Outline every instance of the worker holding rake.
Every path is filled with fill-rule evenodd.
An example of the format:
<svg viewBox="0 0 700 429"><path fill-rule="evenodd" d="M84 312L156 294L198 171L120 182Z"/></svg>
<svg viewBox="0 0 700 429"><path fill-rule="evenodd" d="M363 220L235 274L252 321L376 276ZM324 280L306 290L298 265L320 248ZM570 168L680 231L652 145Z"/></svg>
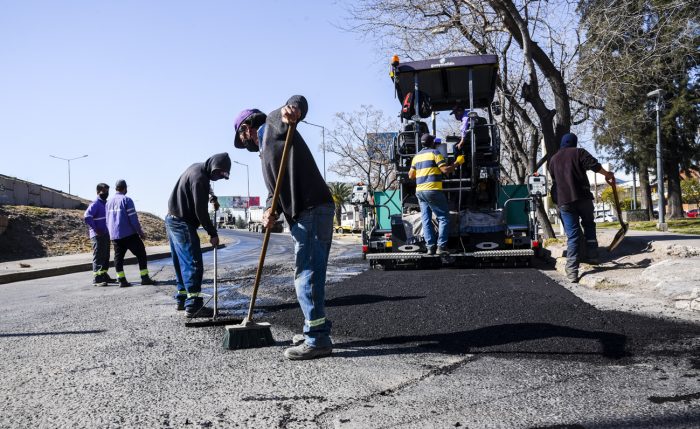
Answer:
<svg viewBox="0 0 700 429"><path fill-rule="evenodd" d="M293 129L286 170L281 179L276 212L271 211L274 192L288 130L305 117L308 110L307 100L303 96L295 95L290 98L285 105L266 116L257 109L246 109L239 114L235 121L236 134L234 143L236 147L260 152L264 180L269 193L263 222L267 228L271 228L280 214L284 215L290 227L295 249L295 287L298 301L304 316L303 342L285 350L284 355L291 360L305 360L328 356L332 353L331 322L325 316L325 287L327 266L333 231L334 203L330 192L313 158L312 154L301 135ZM295 343L303 341L299 336L295 336Z"/></svg>

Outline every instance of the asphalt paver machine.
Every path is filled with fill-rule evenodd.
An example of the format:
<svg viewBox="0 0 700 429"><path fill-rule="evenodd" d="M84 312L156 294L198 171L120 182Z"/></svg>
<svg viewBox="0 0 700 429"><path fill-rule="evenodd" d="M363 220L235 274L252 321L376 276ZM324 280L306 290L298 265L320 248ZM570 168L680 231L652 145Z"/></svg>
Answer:
<svg viewBox="0 0 700 429"><path fill-rule="evenodd" d="M433 59L401 63L397 57L393 58L390 73L398 99L402 104L401 127L389 148L389 157L396 170L401 213L390 215L390 228L379 228L380 223L368 216L369 222L363 234L363 255L373 267L393 268L456 265L527 265L538 252L540 245L536 208L547 192L546 176L533 175L528 178L527 193L521 197L504 198L500 174L501 148L499 134L493 116L500 113L494 99L499 60L494 54ZM428 254L422 232L419 204L416 195L416 183L408 177L412 159L421 149L421 136L427 132L442 139L437 147L450 165L460 153L467 159L454 173L443 177L443 191L446 195L450 211L449 256L435 256ZM440 112L451 113L456 108L463 108L470 119L465 143L460 151L456 146L462 135L436 135L436 115ZM368 198L363 202L370 212L377 213Z"/></svg>

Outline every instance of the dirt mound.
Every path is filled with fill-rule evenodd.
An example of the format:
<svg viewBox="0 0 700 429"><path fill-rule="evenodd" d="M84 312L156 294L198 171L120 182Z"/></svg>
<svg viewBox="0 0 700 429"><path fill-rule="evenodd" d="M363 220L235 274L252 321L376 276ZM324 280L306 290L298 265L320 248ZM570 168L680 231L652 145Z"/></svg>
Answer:
<svg viewBox="0 0 700 429"><path fill-rule="evenodd" d="M0 262L41 257L45 257L88 252L92 250L87 228L83 220L84 210L55 209L26 206L0 206L0 214L8 217L8 228L0 237ZM139 219L148 239L145 245L163 245L168 243L163 219L149 213L139 212Z"/></svg>

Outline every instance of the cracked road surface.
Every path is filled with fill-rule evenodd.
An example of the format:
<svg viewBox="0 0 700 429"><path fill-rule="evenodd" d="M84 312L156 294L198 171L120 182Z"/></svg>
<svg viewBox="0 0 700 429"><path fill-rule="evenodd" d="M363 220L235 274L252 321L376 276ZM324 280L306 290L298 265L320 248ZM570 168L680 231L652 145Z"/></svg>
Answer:
<svg viewBox="0 0 700 429"><path fill-rule="evenodd" d="M171 295L175 289L169 264L149 264L162 286L124 289L91 287L89 272L2 285L3 299L0 303L0 398L3 404L0 427L130 428L134 427L373 428L610 428L692 428L700 421L700 327L697 323L653 318L622 312L597 310L536 269L509 269L397 271L369 271L358 274L354 246L336 243L331 270L340 273L327 290L328 314L334 324L335 354L330 358L307 362L289 362L281 354L303 322L291 287L291 249L288 236L275 236L278 247L261 288L260 317L272 323L277 346L241 351L222 350L223 327L185 329L183 315L175 311ZM261 235L229 233L240 240L228 247L219 270L225 292L245 298ZM238 300L225 301L228 311L235 311ZM128 267L127 277L137 278L135 265Z"/></svg>

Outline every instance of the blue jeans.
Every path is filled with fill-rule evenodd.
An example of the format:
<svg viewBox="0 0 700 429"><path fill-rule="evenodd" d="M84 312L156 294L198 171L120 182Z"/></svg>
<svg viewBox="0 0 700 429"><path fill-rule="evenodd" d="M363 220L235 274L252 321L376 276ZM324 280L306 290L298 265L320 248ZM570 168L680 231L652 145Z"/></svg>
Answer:
<svg viewBox="0 0 700 429"><path fill-rule="evenodd" d="M587 254L589 258L597 257L598 244L596 234L596 226L594 220L594 213L593 200L579 200L563 205L559 207L560 216L567 238L567 259L566 268L569 270L578 270L581 254L582 229L586 244Z"/></svg>
<svg viewBox="0 0 700 429"><path fill-rule="evenodd" d="M297 298L305 319L303 331L306 344L312 347L324 347L331 346L330 334L332 323L326 318L325 307L325 287L327 266L333 231L333 221L335 208L333 204L328 204L315 207L300 213L295 222L291 226L291 233L294 243L296 268L294 281Z"/></svg>
<svg viewBox="0 0 700 429"><path fill-rule="evenodd" d="M186 311L196 311L202 306L203 300L200 295L203 276L203 269L202 254L199 237L196 228L188 224L183 220L168 214L165 219L166 230L168 235L173 263L177 280L177 292L174 298L184 303Z"/></svg>
<svg viewBox="0 0 700 429"><path fill-rule="evenodd" d="M449 211L447 199L443 191L418 191L416 193L420 207L424 238L428 246L433 246L437 243L440 248L446 248L447 246L449 231ZM432 213L434 213L438 221L439 229L439 233L436 239L432 221Z"/></svg>

